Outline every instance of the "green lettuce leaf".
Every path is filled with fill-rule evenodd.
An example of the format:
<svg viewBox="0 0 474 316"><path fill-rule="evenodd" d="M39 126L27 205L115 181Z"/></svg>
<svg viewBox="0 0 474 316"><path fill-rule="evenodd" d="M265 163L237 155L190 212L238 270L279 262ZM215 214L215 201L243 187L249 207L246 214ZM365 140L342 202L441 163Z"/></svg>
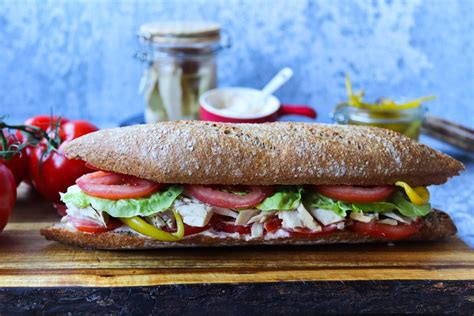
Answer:
<svg viewBox="0 0 474 316"><path fill-rule="evenodd" d="M357 203L349 203L336 200L330 198L315 192L311 192L305 195L305 204L310 206L312 208L320 208L334 211L338 215L344 217L347 215L347 211L370 212L381 213L393 211L398 211L403 215L408 217L425 216L431 212L431 205L428 203L420 206L412 203L407 199L403 193L397 192L391 196L388 202Z"/></svg>
<svg viewBox="0 0 474 316"><path fill-rule="evenodd" d="M309 192L305 197L305 204L310 206L312 208L319 208L334 211L338 215L342 217L346 216L348 211L352 209L351 203L347 203L340 201L334 200L330 198L315 192Z"/></svg>
<svg viewBox="0 0 474 316"><path fill-rule="evenodd" d="M423 205L416 205L412 203L406 199L403 193L397 192L391 197L391 201L396 205L398 210L402 215L410 217L421 216L425 216L432 211L431 204L427 203Z"/></svg>
<svg viewBox="0 0 474 316"><path fill-rule="evenodd" d="M373 202L371 203L353 203L352 206L352 210L360 212L373 212L382 213L397 210L397 206L395 204L388 202Z"/></svg>
<svg viewBox="0 0 474 316"><path fill-rule="evenodd" d="M60 193L61 199L62 202L75 205L79 208L85 208L89 206L90 204L89 199L88 201L88 196L82 192L80 188L76 185L73 185L68 188L66 193Z"/></svg>
<svg viewBox="0 0 474 316"><path fill-rule="evenodd" d="M284 211L293 210L297 208L300 203L302 195L303 189L302 187L294 186L280 186L274 194L268 197L255 207L262 211L271 211L275 210Z"/></svg>
<svg viewBox="0 0 474 316"><path fill-rule="evenodd" d="M167 210L172 205L175 200L183 191L182 186L170 186L164 191L160 191L153 194L146 198L129 199L111 200L93 197L89 196L82 192L78 186L75 185L68 188L67 192L61 195L61 200L65 203L69 204L70 203L80 208L84 208L90 205L96 210L103 211L114 217L130 218L136 216L147 216Z"/></svg>

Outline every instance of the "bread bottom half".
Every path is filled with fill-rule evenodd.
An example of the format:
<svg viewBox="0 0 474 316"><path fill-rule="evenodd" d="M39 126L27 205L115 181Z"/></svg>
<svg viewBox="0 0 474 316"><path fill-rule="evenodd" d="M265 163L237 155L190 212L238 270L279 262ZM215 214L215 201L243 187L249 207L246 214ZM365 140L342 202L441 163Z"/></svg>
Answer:
<svg viewBox="0 0 474 316"><path fill-rule="evenodd" d="M169 248L186 247L210 247L233 246L260 245L302 245L325 244L348 243L391 242L389 238L379 238L369 237L346 230L333 232L327 235L314 237L308 236L299 236L285 237L273 239L258 238L247 240L244 238L236 238L232 236L226 237L215 237L199 234L188 236L178 242L163 242L147 237L132 234L128 232L110 232L98 234L90 234L72 230L62 226L56 226L54 225L41 229L41 234L47 239L56 241L89 249L99 249L120 250ZM416 241L426 241L442 239L454 235L457 231L455 226L449 215L439 210L435 210L425 217L419 231L415 235L403 240Z"/></svg>

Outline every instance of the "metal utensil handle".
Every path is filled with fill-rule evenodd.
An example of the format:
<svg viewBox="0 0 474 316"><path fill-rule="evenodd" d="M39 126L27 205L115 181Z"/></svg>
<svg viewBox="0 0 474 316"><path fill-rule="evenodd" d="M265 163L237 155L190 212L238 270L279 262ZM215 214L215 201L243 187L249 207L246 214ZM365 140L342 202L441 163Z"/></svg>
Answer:
<svg viewBox="0 0 474 316"><path fill-rule="evenodd" d="M293 75L293 71L290 67L286 67L282 69L265 85L265 86L261 91L266 95L271 95L290 79Z"/></svg>
<svg viewBox="0 0 474 316"><path fill-rule="evenodd" d="M422 133L433 137L467 151L474 152L474 130L464 126L455 123L432 115L428 115L423 122L422 127Z"/></svg>

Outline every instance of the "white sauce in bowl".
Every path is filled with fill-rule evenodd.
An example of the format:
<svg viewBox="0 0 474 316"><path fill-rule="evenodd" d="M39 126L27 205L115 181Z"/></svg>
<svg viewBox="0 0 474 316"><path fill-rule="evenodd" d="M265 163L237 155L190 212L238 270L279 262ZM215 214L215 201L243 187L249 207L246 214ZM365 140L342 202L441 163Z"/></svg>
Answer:
<svg viewBox="0 0 474 316"><path fill-rule="evenodd" d="M267 96L258 90L246 88L223 88L221 89L211 90L201 96L201 105L208 111L222 116L234 118L260 118L271 114L277 111L279 107L279 100L273 96Z"/></svg>

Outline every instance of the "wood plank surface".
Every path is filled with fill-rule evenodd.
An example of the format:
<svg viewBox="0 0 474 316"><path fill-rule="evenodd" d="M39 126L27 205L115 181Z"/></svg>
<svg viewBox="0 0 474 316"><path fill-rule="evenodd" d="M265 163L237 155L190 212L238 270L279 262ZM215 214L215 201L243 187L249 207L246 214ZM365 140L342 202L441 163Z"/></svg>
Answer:
<svg viewBox="0 0 474 316"><path fill-rule="evenodd" d="M474 251L468 247L457 237L441 242L423 243L398 243L392 247L386 244L372 245L347 245L284 247L263 247L166 249L151 251L99 251L76 248L45 240L39 233L39 229L60 219L49 204L22 187L19 200L13 216L5 231L0 236L0 287L40 287L73 286L113 287L128 286L149 286L169 284L256 282L329 281L402 280L474 280Z"/></svg>

